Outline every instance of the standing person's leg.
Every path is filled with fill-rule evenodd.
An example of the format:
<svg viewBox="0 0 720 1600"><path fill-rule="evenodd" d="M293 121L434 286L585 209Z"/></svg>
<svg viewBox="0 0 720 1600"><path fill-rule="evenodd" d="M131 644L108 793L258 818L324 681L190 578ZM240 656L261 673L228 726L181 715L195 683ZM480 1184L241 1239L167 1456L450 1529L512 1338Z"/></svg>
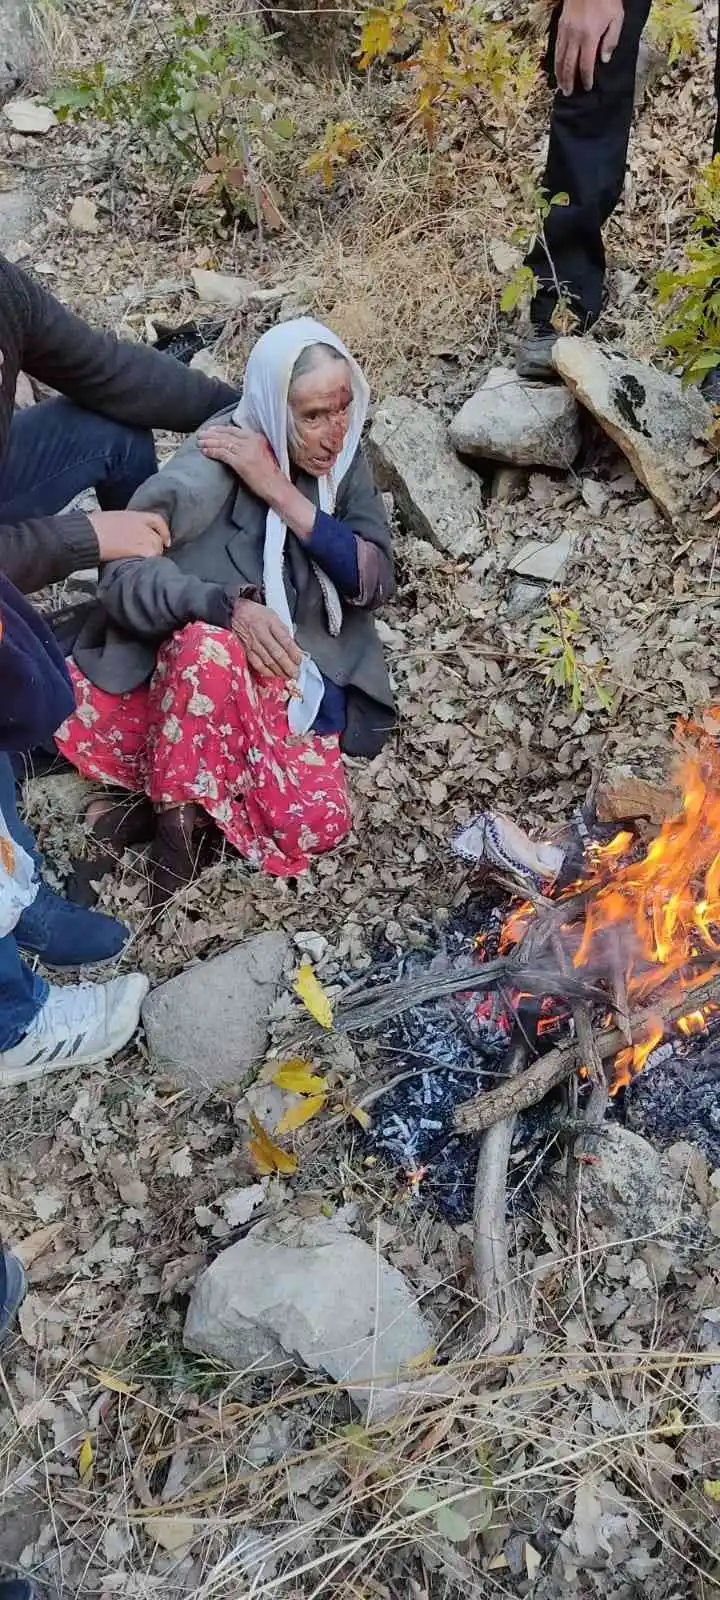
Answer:
<svg viewBox="0 0 720 1600"><path fill-rule="evenodd" d="M526 262L537 276L539 287L532 304L531 319L535 330L551 337L551 320L560 289L585 329L597 319L601 306L605 267L602 228L618 202L622 192L634 102L635 79L640 38L649 13L651 0L625 0L625 19L618 44L609 62L597 60L594 87L588 91L579 83L569 96L556 89L551 118L549 150L542 186L548 198L565 193L570 203L552 206L544 225L544 242L538 239ZM562 6L557 6L551 21L547 62L552 82L557 31Z"/></svg>
<svg viewBox="0 0 720 1600"><path fill-rule="evenodd" d="M10 428L7 451L0 465L0 514L5 522L55 514L63 510L79 493L94 487L102 510L123 510L137 488L158 470L153 438L150 431L126 426L84 410L60 398L14 413Z"/></svg>

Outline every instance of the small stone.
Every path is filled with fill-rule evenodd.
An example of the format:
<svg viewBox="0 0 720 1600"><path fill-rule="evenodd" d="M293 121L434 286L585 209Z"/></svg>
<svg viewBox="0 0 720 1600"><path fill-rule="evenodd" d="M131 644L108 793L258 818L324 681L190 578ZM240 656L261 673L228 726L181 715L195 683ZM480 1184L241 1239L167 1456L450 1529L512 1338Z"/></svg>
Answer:
<svg viewBox="0 0 720 1600"><path fill-rule="evenodd" d="M510 368L496 367L489 372L482 386L466 402L450 426L451 442L460 453L487 459L497 459L523 466L570 467L578 452L581 441L579 409L571 394L562 385L527 382Z"/></svg>
<svg viewBox="0 0 720 1600"><path fill-rule="evenodd" d="M483 492L480 478L458 460L450 444L442 418L430 408L406 397L388 397L377 409L368 442L369 452L380 489L392 493L401 519L414 532L448 555L459 558L476 556L486 547L487 539L481 523Z"/></svg>
<svg viewBox="0 0 720 1600"><path fill-rule="evenodd" d="M191 272L192 281L197 295L201 302L225 307L232 310L241 310L247 307L257 287L252 279L198 268L193 268Z"/></svg>
<svg viewBox="0 0 720 1600"><path fill-rule="evenodd" d="M606 1123L594 1154L594 1163L580 1168L583 1208L590 1219L602 1227L607 1241L644 1241L651 1237L659 1241L676 1241L681 1231L689 1202L684 1183L675 1176L665 1155L641 1136L617 1124Z"/></svg>
<svg viewBox="0 0 720 1600"><path fill-rule="evenodd" d="M496 470L493 476L491 486L491 499L502 504L507 504L515 502L526 495L528 488L528 474L523 468L512 466L502 466Z"/></svg>
<svg viewBox="0 0 720 1600"><path fill-rule="evenodd" d="M279 1367L303 1366L312 1371L323 1371L345 1388L362 1411L370 1406L373 1382L383 1389L383 1415L387 1414L388 1389L406 1369L431 1356L435 1336L404 1277L368 1244L323 1217L304 1221L294 1216L284 1228L274 1222L260 1223L246 1238L222 1252L200 1277L192 1293L184 1330L185 1347L220 1361L235 1371L267 1372Z"/></svg>
<svg viewBox="0 0 720 1600"><path fill-rule="evenodd" d="M665 516L671 520L683 514L692 496L692 480L684 476L688 453L704 441L712 422L712 409L693 385L684 390L679 379L642 362L602 350L591 338L561 337L553 344L552 363L573 393L625 455L636 474Z"/></svg>
<svg viewBox="0 0 720 1600"><path fill-rule="evenodd" d="M327 939L322 935L314 931L299 931L293 935L293 942L296 948L301 954L306 956L315 964L320 963L326 955L329 947Z"/></svg>
<svg viewBox="0 0 720 1600"><path fill-rule="evenodd" d="M4 106L3 114L17 133L43 135L57 124L57 119L51 107L34 100L14 99Z"/></svg>
<svg viewBox="0 0 720 1600"><path fill-rule="evenodd" d="M509 620L516 620L545 602L547 595L546 587L535 583L525 582L519 579L513 582L509 591L507 603L507 615Z"/></svg>
<svg viewBox="0 0 720 1600"><path fill-rule="evenodd" d="M69 222L71 227L77 231L87 233L97 233L100 229L100 223L98 219L96 202L89 197L79 196L74 201L69 214Z"/></svg>
<svg viewBox="0 0 720 1600"><path fill-rule="evenodd" d="M143 1019L151 1057L159 1069L185 1084L209 1086L232 1081L242 1081L266 1051L268 1016L278 992L290 943L282 933L264 932L249 939L222 954L185 970L151 992L143 1007Z"/></svg>
<svg viewBox="0 0 720 1600"><path fill-rule="evenodd" d="M0 98L13 92L26 77L42 50L41 42L36 29L33 7L29 0L2 0L0 7Z"/></svg>
<svg viewBox="0 0 720 1600"><path fill-rule="evenodd" d="M520 577L550 583L555 582L572 551L573 543L570 533L563 533L555 540L549 543L532 539L525 543L517 554L512 557L508 564L508 569Z"/></svg>

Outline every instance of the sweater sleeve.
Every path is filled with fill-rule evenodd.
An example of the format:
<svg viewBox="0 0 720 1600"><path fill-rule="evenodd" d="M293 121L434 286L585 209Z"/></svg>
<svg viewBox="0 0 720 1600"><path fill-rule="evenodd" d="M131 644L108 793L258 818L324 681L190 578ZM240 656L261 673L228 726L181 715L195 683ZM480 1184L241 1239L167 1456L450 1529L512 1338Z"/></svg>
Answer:
<svg viewBox="0 0 720 1600"><path fill-rule="evenodd" d="M163 639L192 621L202 621L220 627L230 627L233 597L222 585L206 581L181 571L168 555L151 558L135 558L109 563L105 568L96 594L114 623L137 638L152 641Z"/></svg>
<svg viewBox="0 0 720 1600"><path fill-rule="evenodd" d="M94 329L67 309L29 275L6 263L2 270L24 311L23 370L59 391L78 405L126 424L189 433L215 413L237 400L237 393L230 386L184 366L173 357L145 345L120 341L111 333Z"/></svg>
<svg viewBox="0 0 720 1600"><path fill-rule="evenodd" d="M390 546L390 531L384 505L363 452L359 449L351 468L339 487L335 518L318 513L310 542L311 553L337 582L326 563L328 558L348 562L347 571L349 576L349 538L354 539L357 576L354 591L346 588L342 591L350 603L365 609L376 609L390 598L394 591L394 577ZM312 547L313 541L318 539L318 555ZM319 552L321 543L325 553L325 560Z"/></svg>
<svg viewBox="0 0 720 1600"><path fill-rule="evenodd" d="M33 519L9 525L0 525L0 570L22 593L32 593L66 578L76 571L97 566L99 557L98 541L90 520L84 513L74 511L55 516Z"/></svg>

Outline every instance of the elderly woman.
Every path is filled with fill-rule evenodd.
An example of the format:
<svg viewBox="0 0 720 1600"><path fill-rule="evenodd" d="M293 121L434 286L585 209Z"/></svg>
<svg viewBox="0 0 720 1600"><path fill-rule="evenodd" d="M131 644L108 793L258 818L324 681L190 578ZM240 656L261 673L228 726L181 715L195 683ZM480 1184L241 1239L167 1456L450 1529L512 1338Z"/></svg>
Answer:
<svg viewBox="0 0 720 1600"><path fill-rule="evenodd" d="M234 412L223 412L136 493L131 506L161 512L171 529L171 547L164 556L109 562L97 590L103 608L84 627L75 645L72 670L78 708L56 735L58 746L83 775L147 795L157 815L151 857L154 904L160 904L194 873L199 830L211 818L246 860L270 873L289 876L307 868L309 856L332 848L347 834L351 822L342 754L374 756L395 724L392 693L371 613L393 592L390 540L386 514L359 444L370 393L360 369L334 333L308 318L280 324L260 338L248 360L241 403ZM132 809L118 832L116 812L92 815L92 832L100 842L130 843L142 830L143 806Z"/></svg>

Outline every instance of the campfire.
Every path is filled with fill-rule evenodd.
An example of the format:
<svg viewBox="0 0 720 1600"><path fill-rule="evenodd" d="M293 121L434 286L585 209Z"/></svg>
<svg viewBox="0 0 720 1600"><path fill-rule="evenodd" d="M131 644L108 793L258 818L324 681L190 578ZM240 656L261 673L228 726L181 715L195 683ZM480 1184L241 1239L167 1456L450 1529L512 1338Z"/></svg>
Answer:
<svg viewBox="0 0 720 1600"><path fill-rule="evenodd" d="M449 963L452 970L372 985L337 1008L336 1026L357 1032L412 1012L434 1028L425 1003L451 997L459 1027L493 1074L453 1067L455 1100L448 1128L438 1110L432 1072L405 1074L421 1080L375 1115L376 1138L404 1161L410 1185L417 1191L427 1170L452 1142L474 1140L474 1267L489 1347L506 1350L517 1341L521 1320L510 1265L505 1221L510 1155L517 1117L566 1083L569 1127L568 1178L571 1219L576 1215L580 1167L592 1156L608 1106L664 1048L687 1050L689 1041L703 1041L720 1021L720 744L692 725L679 728L681 805L645 846L632 820L619 823L611 837L597 828L589 807L579 820L580 852L539 846L538 859L560 864L552 885L538 881L541 874L512 867L498 842L498 818L476 820L472 827L480 838L492 832L494 856L479 863L485 878L505 892L505 909L495 908L491 927L474 938L473 960ZM421 1053L438 1055L428 1034ZM419 1128L422 1134L423 1160L417 1160Z"/></svg>

